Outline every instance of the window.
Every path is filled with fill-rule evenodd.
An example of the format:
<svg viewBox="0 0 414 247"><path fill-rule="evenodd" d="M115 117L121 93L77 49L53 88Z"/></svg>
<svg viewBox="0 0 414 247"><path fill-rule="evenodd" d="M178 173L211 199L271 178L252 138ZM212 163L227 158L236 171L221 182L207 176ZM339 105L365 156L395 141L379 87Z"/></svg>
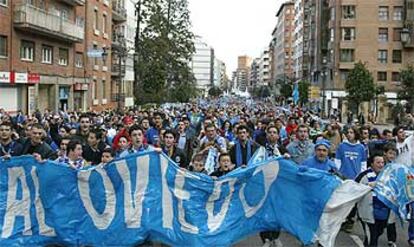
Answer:
<svg viewBox="0 0 414 247"><path fill-rule="evenodd" d="M96 99L94 100L98 99L98 87L99 89L98 85L98 81L96 80L94 80L93 83L94 90L93 91L93 99Z"/></svg>
<svg viewBox="0 0 414 247"><path fill-rule="evenodd" d="M85 21L83 17L79 16L77 16L76 19L76 25L80 27L84 27L84 25Z"/></svg>
<svg viewBox="0 0 414 247"><path fill-rule="evenodd" d="M335 35L335 31L332 27L330 30L330 42L334 42Z"/></svg>
<svg viewBox="0 0 414 247"><path fill-rule="evenodd" d="M8 4L8 0L0 0L0 6L7 6Z"/></svg>
<svg viewBox="0 0 414 247"><path fill-rule="evenodd" d="M393 50L392 58L392 62L395 63L402 63L402 51L400 50Z"/></svg>
<svg viewBox="0 0 414 247"><path fill-rule="evenodd" d="M102 26L102 32L105 33L103 34L108 33L107 30L107 18L106 14L103 15Z"/></svg>
<svg viewBox="0 0 414 247"><path fill-rule="evenodd" d="M387 81L387 72L378 72L377 75L377 80L380 81Z"/></svg>
<svg viewBox="0 0 414 247"><path fill-rule="evenodd" d="M102 85L101 83L102 90L101 88L102 92L102 98L105 99L106 99L106 81L104 80L102 80Z"/></svg>
<svg viewBox="0 0 414 247"><path fill-rule="evenodd" d="M354 62L354 50L352 49L341 49L340 52L340 61L343 62Z"/></svg>
<svg viewBox="0 0 414 247"><path fill-rule="evenodd" d="M340 70L340 75L341 81L346 81L348 77L349 73L349 70Z"/></svg>
<svg viewBox="0 0 414 247"><path fill-rule="evenodd" d="M379 28L378 41L381 42L388 42L388 28Z"/></svg>
<svg viewBox="0 0 414 247"><path fill-rule="evenodd" d="M386 6L380 6L379 9L378 13L379 19L379 20L383 21L387 21L389 17L388 7Z"/></svg>
<svg viewBox="0 0 414 247"><path fill-rule="evenodd" d="M75 61L75 66L78 68L82 68L83 66L83 54L78 52L77 52L75 56L76 56Z"/></svg>
<svg viewBox="0 0 414 247"><path fill-rule="evenodd" d="M355 7L354 5L345 5L347 6L342 6L342 13L343 19L354 19L356 18Z"/></svg>
<svg viewBox="0 0 414 247"><path fill-rule="evenodd" d="M330 8L330 20L335 20L335 8Z"/></svg>
<svg viewBox="0 0 414 247"><path fill-rule="evenodd" d="M35 44L34 42L22 40L21 43L20 52L20 56L21 60L26 61L33 61L34 59L34 52Z"/></svg>
<svg viewBox="0 0 414 247"><path fill-rule="evenodd" d="M379 50L378 53L378 62L384 64L386 64L388 60L388 51L386 50Z"/></svg>
<svg viewBox="0 0 414 247"><path fill-rule="evenodd" d="M42 45L42 63L51 64L53 63L53 47L45 45Z"/></svg>
<svg viewBox="0 0 414 247"><path fill-rule="evenodd" d="M402 28L394 28L393 31L393 41L401 41L401 34Z"/></svg>
<svg viewBox="0 0 414 247"><path fill-rule="evenodd" d="M0 57L7 57L8 55L8 51L7 36L4 36L0 35Z"/></svg>
<svg viewBox="0 0 414 247"><path fill-rule="evenodd" d="M59 49L59 65L66 66L68 65L68 61L69 55L68 49L60 48Z"/></svg>
<svg viewBox="0 0 414 247"><path fill-rule="evenodd" d="M392 72L392 81L395 82L400 82L400 73L398 72Z"/></svg>
<svg viewBox="0 0 414 247"><path fill-rule="evenodd" d="M98 19L99 19L98 15L98 11L96 8L94 11L94 17L93 28L96 30L98 30Z"/></svg>
<svg viewBox="0 0 414 247"><path fill-rule="evenodd" d="M345 41L351 41L355 40L355 28L352 28L348 27L346 28L342 28L342 40Z"/></svg>
<svg viewBox="0 0 414 247"><path fill-rule="evenodd" d="M96 57L94 57L94 61L93 65L96 66L94 65L98 65L98 58ZM93 50L96 51L98 50L98 46L97 45L93 45Z"/></svg>
<svg viewBox="0 0 414 247"><path fill-rule="evenodd" d="M403 17L403 7L399 6L395 6L397 7L394 7L393 20L398 21L402 21Z"/></svg>

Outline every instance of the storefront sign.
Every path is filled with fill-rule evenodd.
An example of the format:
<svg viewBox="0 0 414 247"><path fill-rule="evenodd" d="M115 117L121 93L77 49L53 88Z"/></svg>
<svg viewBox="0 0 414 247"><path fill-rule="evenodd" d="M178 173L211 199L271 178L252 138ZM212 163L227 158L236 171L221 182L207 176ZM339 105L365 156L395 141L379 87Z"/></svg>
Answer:
<svg viewBox="0 0 414 247"><path fill-rule="evenodd" d="M35 84L40 82L40 74L36 73L28 73L28 83L33 84Z"/></svg>
<svg viewBox="0 0 414 247"><path fill-rule="evenodd" d="M14 83L27 83L28 81L28 73L14 73Z"/></svg>
<svg viewBox="0 0 414 247"><path fill-rule="evenodd" d="M10 72L0 72L0 83L10 83Z"/></svg>

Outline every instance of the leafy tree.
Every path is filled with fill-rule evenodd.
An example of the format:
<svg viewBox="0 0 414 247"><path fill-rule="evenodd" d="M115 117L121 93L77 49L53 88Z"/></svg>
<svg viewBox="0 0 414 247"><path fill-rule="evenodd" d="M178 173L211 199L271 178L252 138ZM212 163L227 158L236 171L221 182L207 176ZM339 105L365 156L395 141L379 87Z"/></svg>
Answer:
<svg viewBox="0 0 414 247"><path fill-rule="evenodd" d="M372 74L371 73L362 62L359 62L354 65L354 68L350 71L347 79L345 83L345 88L348 94L347 98L353 108L353 109L357 109L356 110L357 115L359 111L359 105L363 102L369 101L374 99L376 90Z"/></svg>
<svg viewBox="0 0 414 247"><path fill-rule="evenodd" d="M414 68L411 64L405 69L401 70L400 74L401 86L401 90L398 94L398 97L401 99L407 100L409 104L411 107L411 112L414 112Z"/></svg>
<svg viewBox="0 0 414 247"><path fill-rule="evenodd" d="M292 85L288 84L289 83L285 83L281 85L281 87L280 92L283 97L287 99L288 98L292 96L293 90Z"/></svg>
<svg viewBox="0 0 414 247"><path fill-rule="evenodd" d="M301 81L298 83L299 97L299 102L302 104L304 104L308 102L309 97L308 92L310 85L311 84L307 81Z"/></svg>
<svg viewBox="0 0 414 247"><path fill-rule="evenodd" d="M218 87L213 86L213 87L210 88L208 92L209 96L213 97L217 97L221 95L222 94L222 90Z"/></svg>
<svg viewBox="0 0 414 247"><path fill-rule="evenodd" d="M139 104L150 102L161 103L167 101L180 101L187 100L197 95L195 79L191 69L189 63L195 50L194 45L194 34L190 31L191 25L188 7L188 0L142 0L141 25L144 27L139 36L139 41L136 45L136 49L138 56L138 60L136 70L139 74L139 80L135 88L135 95Z"/></svg>

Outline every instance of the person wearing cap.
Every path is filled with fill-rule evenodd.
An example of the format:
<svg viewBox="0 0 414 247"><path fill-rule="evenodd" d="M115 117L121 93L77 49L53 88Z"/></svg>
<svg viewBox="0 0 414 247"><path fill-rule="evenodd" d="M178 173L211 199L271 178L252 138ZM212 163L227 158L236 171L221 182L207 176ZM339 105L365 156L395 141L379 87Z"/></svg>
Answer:
<svg viewBox="0 0 414 247"><path fill-rule="evenodd" d="M315 145L315 154L304 161L303 161L301 165L310 168L312 168L325 171L335 171L336 169L335 163L331 160L329 158L330 142L325 139L321 139L323 140L318 140Z"/></svg>

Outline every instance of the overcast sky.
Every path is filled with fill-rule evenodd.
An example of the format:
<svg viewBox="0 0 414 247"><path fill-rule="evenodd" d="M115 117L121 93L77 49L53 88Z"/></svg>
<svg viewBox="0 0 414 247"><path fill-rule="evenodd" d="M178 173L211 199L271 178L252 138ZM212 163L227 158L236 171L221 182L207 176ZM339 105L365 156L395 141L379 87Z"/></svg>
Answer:
<svg viewBox="0 0 414 247"><path fill-rule="evenodd" d="M227 74L229 75L237 68L237 57L240 55L248 55L252 57L258 57L260 53L271 42L271 34L276 24L276 13L283 0L189 0L193 30L196 35L202 36L205 41L215 49L216 57L225 62L227 66Z"/></svg>

